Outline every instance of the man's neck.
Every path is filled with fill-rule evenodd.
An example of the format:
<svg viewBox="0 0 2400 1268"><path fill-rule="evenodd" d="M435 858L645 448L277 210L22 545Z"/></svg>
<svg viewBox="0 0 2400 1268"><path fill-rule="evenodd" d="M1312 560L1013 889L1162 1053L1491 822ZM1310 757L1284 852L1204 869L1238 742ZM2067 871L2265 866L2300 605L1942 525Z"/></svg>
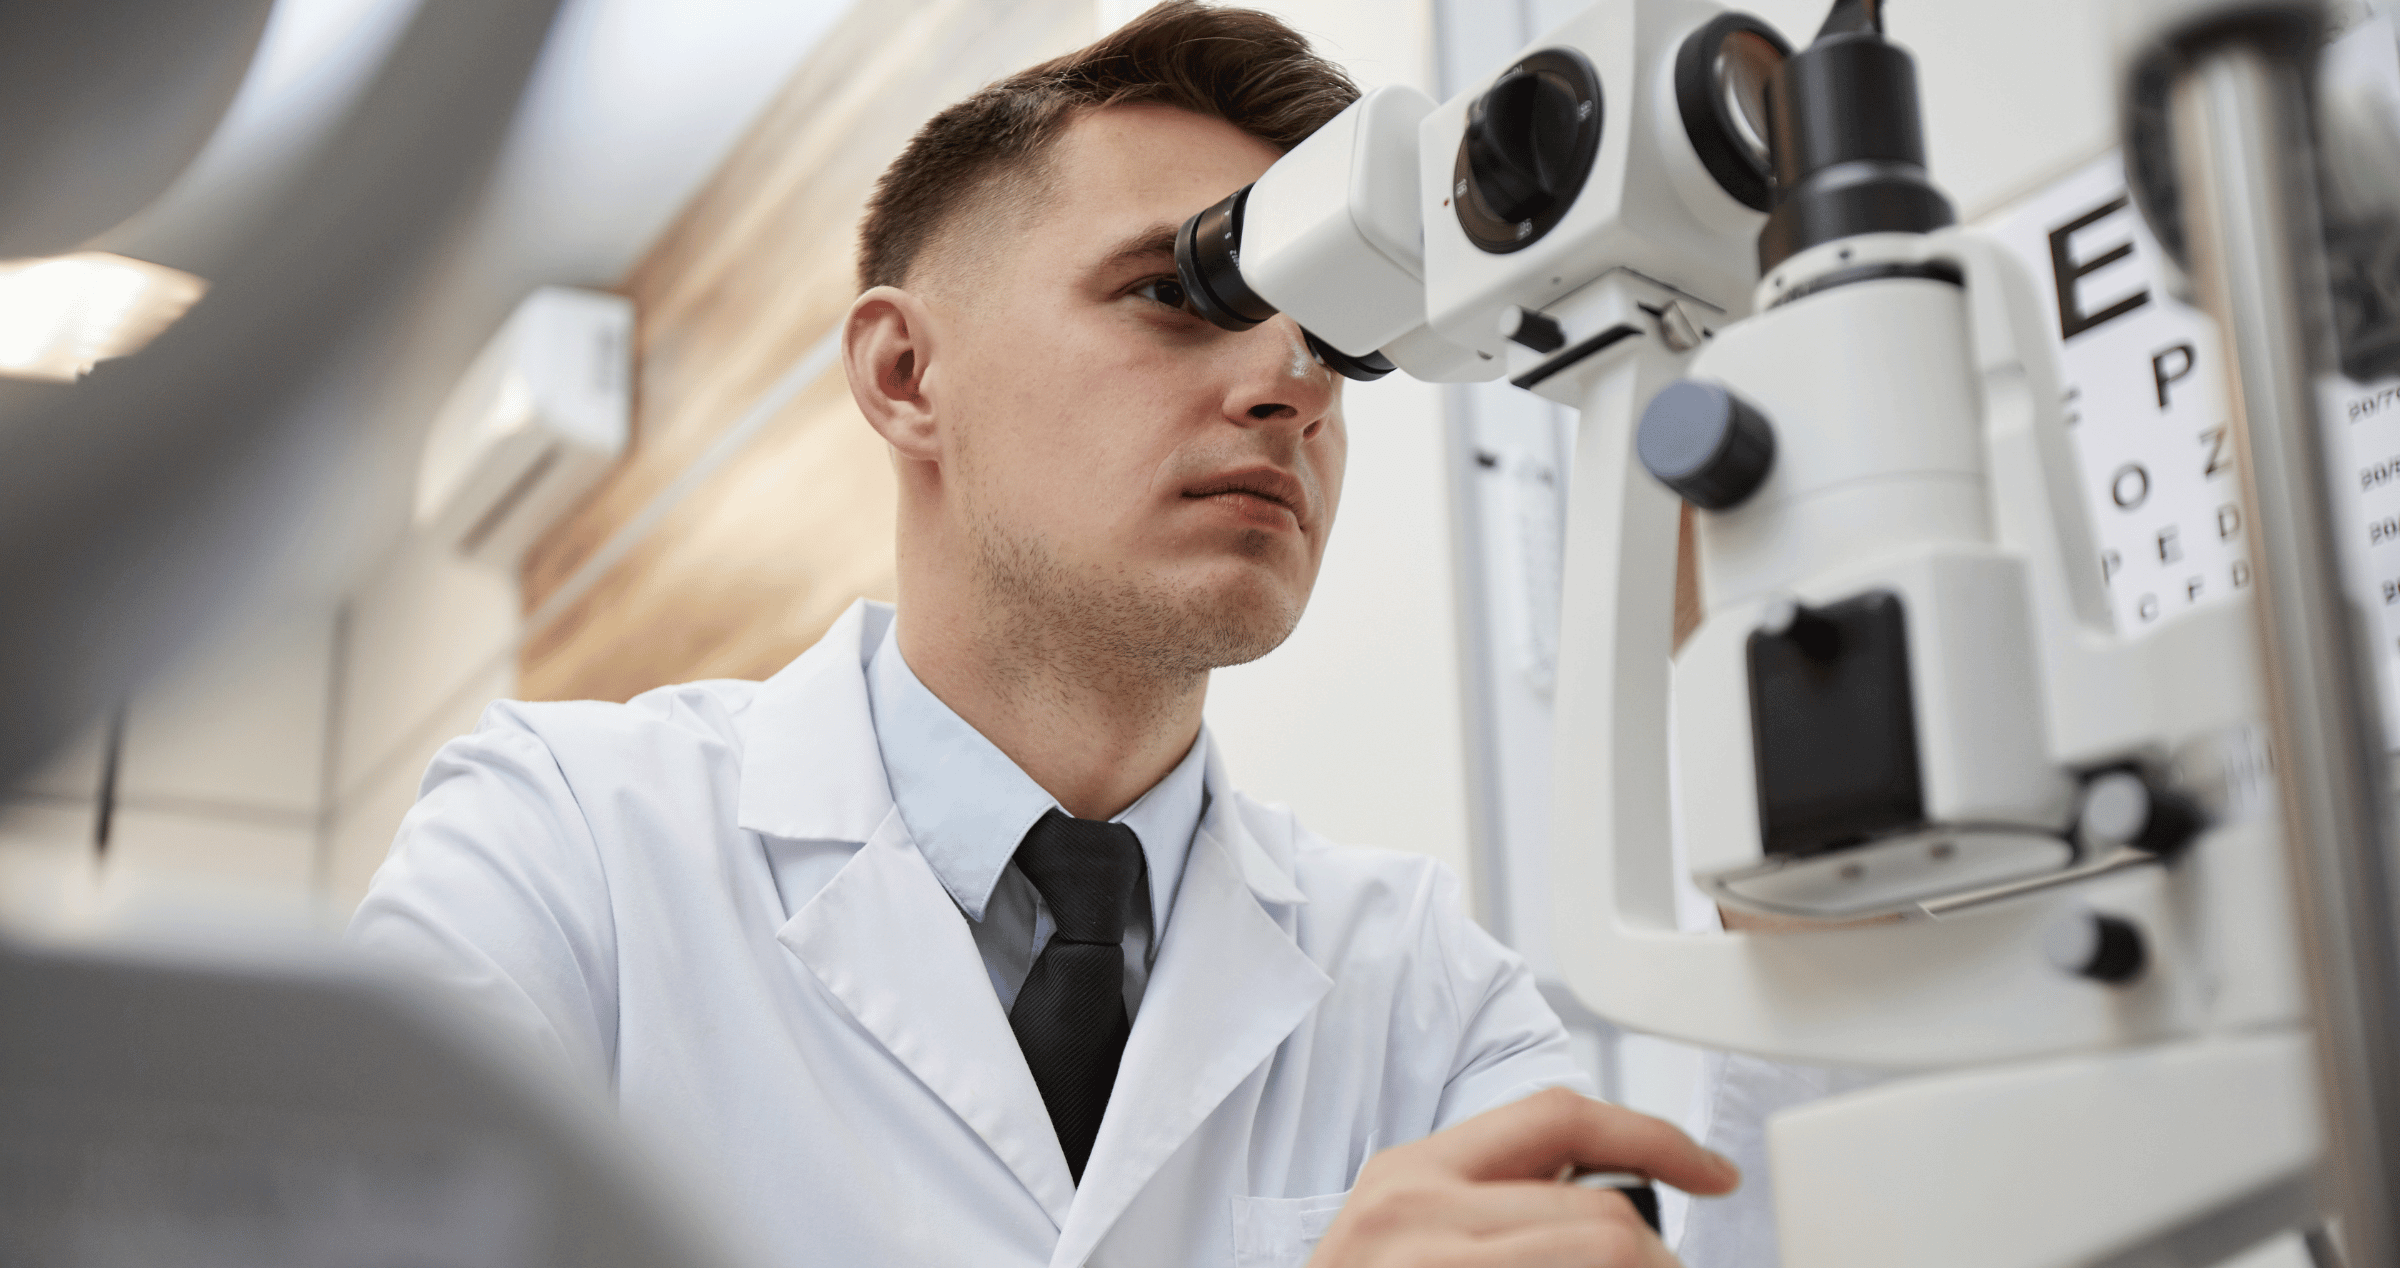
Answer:
<svg viewBox="0 0 2400 1268"><path fill-rule="evenodd" d="M1162 678L1052 642L996 638L943 621L939 613L913 613L904 605L899 616L900 651L919 680L940 700L995 745L1074 817L1112 819L1160 781L1184 758L1199 733L1207 674Z"/></svg>

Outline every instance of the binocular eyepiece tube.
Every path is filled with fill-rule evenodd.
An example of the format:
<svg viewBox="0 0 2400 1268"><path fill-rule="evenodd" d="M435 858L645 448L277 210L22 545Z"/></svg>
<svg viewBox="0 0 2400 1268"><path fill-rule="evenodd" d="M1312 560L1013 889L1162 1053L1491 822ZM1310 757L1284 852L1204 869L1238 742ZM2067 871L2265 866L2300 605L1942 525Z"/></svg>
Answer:
<svg viewBox="0 0 2400 1268"><path fill-rule="evenodd" d="M1215 325L1232 332L1248 331L1276 315L1280 310L1250 287L1239 268L1244 208L1252 187L1246 186L1188 219L1178 229L1175 246L1176 270L1193 312ZM1372 381L1392 373L1395 364L1376 351L1360 356L1347 354L1304 328L1303 333L1312 354L1322 364L1351 380Z"/></svg>

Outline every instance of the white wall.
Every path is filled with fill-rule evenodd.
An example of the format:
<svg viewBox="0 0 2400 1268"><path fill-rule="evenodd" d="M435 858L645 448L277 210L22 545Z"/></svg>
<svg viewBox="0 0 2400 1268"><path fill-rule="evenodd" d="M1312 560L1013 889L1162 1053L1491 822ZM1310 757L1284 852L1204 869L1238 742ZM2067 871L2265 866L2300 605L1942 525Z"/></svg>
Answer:
<svg viewBox="0 0 2400 1268"><path fill-rule="evenodd" d="M484 706L513 687L519 604L513 580L410 539L394 550L343 603L261 613L231 625L135 696L126 709L112 793L103 795L109 726L104 721L65 747L47 768L0 796L0 850L93 868L105 886L140 879L167 893L199 882L314 911L327 924L346 920L384 856L434 749L472 727ZM109 804L107 847L97 841L102 801Z"/></svg>
<svg viewBox="0 0 2400 1268"><path fill-rule="evenodd" d="M234 885L300 907L312 902L320 872L325 754L323 739L332 679L332 627L321 611L272 610L244 615L127 703L112 785L104 794L110 725L103 721L67 745L46 770L0 797L0 849L94 868L110 884L142 877L169 886L201 878ZM108 807L105 849L99 839L103 803Z"/></svg>

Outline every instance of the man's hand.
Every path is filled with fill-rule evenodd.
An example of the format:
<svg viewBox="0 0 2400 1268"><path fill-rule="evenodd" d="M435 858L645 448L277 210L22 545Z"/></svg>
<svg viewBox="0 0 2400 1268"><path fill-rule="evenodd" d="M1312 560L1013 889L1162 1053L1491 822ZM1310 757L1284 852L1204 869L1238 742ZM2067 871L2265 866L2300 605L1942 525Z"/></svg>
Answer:
<svg viewBox="0 0 2400 1268"><path fill-rule="evenodd" d="M1672 1268L1676 1261L1623 1195L1555 1182L1563 1168L1636 1172L1695 1194L1729 1193L1739 1181L1738 1168L1661 1120L1555 1088L1467 1120L1433 1136L1377 1154L1364 1165L1352 1194L1308 1263L1313 1268Z"/></svg>

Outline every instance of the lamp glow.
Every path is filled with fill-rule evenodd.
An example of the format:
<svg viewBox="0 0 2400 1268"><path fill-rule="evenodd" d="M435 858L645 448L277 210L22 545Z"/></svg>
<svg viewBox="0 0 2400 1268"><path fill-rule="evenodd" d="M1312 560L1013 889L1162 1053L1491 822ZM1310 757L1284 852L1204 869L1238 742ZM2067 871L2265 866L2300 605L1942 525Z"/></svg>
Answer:
<svg viewBox="0 0 2400 1268"><path fill-rule="evenodd" d="M90 371L97 362L135 353L185 313L208 289L204 279L170 268L99 251L45 258L0 262L0 376L71 383Z"/></svg>

